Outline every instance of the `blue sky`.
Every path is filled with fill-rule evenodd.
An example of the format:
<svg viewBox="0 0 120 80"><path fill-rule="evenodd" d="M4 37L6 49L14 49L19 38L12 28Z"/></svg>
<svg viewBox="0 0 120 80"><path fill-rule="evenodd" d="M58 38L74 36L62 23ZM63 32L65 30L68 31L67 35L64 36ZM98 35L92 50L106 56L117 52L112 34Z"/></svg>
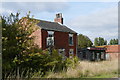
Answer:
<svg viewBox="0 0 120 80"><path fill-rule="evenodd" d="M4 15L6 15L12 12L15 13L20 10L21 16L27 15L25 14L29 11L31 11L31 15L34 15L34 18L41 19L41 20L54 21L55 15L55 14L59 12L63 14L64 21L64 25L66 25L70 28L77 32L78 34L82 34L86 35L93 41L95 37L103 37L107 40L109 41L112 38L118 38L118 6L117 8L118 4L117 2L8 2L0 3L2 6L0 10L0 14L1 13Z"/></svg>

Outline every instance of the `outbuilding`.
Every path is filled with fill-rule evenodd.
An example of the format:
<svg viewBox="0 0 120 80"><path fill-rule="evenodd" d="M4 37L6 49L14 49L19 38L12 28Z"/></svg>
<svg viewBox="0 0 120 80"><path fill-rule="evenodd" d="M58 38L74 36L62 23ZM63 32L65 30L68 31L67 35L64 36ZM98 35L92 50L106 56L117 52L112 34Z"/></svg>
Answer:
<svg viewBox="0 0 120 80"><path fill-rule="evenodd" d="M77 56L82 60L88 60L93 61L106 60L106 53L105 52L106 48L102 48L92 47L87 47L89 48L78 49L78 53Z"/></svg>

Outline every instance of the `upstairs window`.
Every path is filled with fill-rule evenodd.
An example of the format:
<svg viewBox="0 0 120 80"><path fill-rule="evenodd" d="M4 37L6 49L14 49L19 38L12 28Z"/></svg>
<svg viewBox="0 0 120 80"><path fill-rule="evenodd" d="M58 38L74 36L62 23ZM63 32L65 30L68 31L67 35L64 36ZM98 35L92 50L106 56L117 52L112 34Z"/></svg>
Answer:
<svg viewBox="0 0 120 80"><path fill-rule="evenodd" d="M54 46L54 32L52 31L48 31L47 44L48 48L50 46Z"/></svg>
<svg viewBox="0 0 120 80"><path fill-rule="evenodd" d="M73 34L69 34L69 45L73 45Z"/></svg>

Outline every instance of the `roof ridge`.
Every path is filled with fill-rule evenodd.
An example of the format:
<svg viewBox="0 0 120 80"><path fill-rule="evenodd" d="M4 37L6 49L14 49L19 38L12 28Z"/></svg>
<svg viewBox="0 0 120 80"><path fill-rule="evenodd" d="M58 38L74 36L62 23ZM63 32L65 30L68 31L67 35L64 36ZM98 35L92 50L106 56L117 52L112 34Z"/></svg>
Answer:
<svg viewBox="0 0 120 80"><path fill-rule="evenodd" d="M61 24L57 22L48 21L39 19L31 18L27 18L30 19L31 19L39 21L37 24L39 26L43 29L46 29L60 31L64 32L77 33L75 31L63 24ZM26 18L28 17L24 17L22 18ZM56 27L57 26L59 27Z"/></svg>
<svg viewBox="0 0 120 80"><path fill-rule="evenodd" d="M44 20L33 18L29 18L32 19L33 19L41 21L49 22L53 23L55 22Z"/></svg>
<svg viewBox="0 0 120 80"><path fill-rule="evenodd" d="M30 19L31 19L42 21L49 22L58 23L56 22L44 20L33 18L28 18ZM23 18L27 18L28 17L21 17Z"/></svg>

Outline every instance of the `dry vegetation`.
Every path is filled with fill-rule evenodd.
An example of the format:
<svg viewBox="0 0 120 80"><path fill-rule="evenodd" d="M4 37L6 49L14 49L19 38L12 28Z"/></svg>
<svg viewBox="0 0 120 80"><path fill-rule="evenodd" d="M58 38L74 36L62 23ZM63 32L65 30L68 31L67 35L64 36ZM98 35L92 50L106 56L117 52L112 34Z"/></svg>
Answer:
<svg viewBox="0 0 120 80"><path fill-rule="evenodd" d="M117 79L118 75L118 60L113 60L111 61L107 61L93 62L83 61L79 61L79 63L74 68L70 68L66 71L59 72L57 73L49 72L47 76L45 77L50 78L91 78L89 77L96 78L100 78L98 77L102 78L106 77L104 78L109 78L116 77Z"/></svg>

